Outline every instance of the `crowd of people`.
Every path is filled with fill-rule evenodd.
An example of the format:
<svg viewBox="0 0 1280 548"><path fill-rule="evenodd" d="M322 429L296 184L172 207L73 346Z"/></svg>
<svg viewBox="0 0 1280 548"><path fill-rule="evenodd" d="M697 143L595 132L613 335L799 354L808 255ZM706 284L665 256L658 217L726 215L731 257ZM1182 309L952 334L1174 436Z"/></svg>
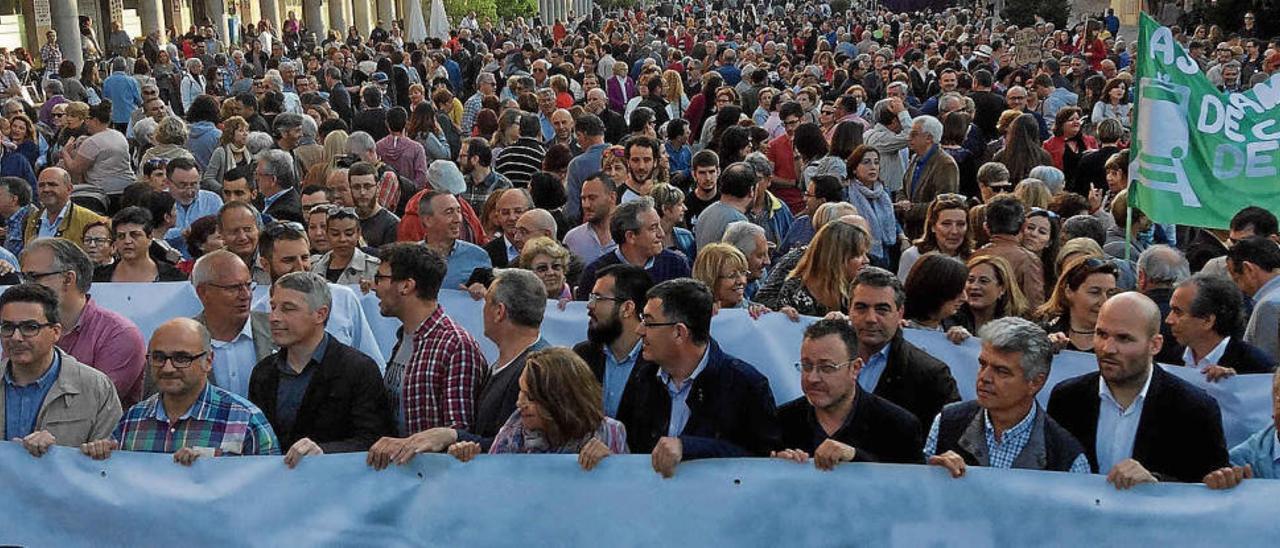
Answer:
<svg viewBox="0 0 1280 548"><path fill-rule="evenodd" d="M689 459L754 456L813 463L823 470L848 461L932 464L963 476L967 465L1105 474L1119 489L1154 481L1204 482L1215 488L1280 474L1275 425L1230 449L1215 399L1154 363L1192 367L1213 383L1240 373L1271 373L1280 355L1280 233L1274 213L1258 206L1239 210L1226 231L1157 223L1127 204L1135 45L1122 40L1114 14L1061 29L1045 22L1019 29L968 9L906 14L868 9L834 12L825 2L731 11L719 2L683 2L669 15L625 9L562 21L464 21L446 40L407 41L398 26L312 41L280 38L266 21L225 41L207 29L119 44L102 61L46 63L40 105L3 90L0 271L12 286L0 296L0 340L4 349L3 435L37 456L60 444L102 460L115 451L170 452L179 464L221 455L282 455L289 468L311 454L365 451L378 470L425 452L446 452L466 462L480 453L574 453L588 470L613 453L651 454L653 469L667 477ZM822 318L805 327L795 368L805 395L780 405L750 356L731 356L711 336L711 317L725 310ZM1280 66L1278 41L1200 26L1172 33L1227 93L1274 76ZM190 282L203 308L199 316L172 319L148 334L91 298L93 283ZM938 330L954 342L980 338L975 400L962 402L951 367L906 340L905 329ZM589 328L573 349L551 346L541 335L547 301L585 301ZM376 294L379 312L402 325L388 356L360 335L359 292ZM1036 402L1062 349L1096 354L1099 371L1054 385L1046 407ZM482 303L484 333L467 333L440 304L441 290L463 290ZM491 362L479 348L478 335L499 349Z"/></svg>

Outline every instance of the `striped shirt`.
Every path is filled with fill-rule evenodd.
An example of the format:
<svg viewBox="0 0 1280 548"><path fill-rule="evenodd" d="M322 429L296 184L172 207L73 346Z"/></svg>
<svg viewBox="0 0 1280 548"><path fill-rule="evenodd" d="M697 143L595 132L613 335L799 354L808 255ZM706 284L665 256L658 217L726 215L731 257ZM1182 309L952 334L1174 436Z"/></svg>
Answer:
<svg viewBox="0 0 1280 548"><path fill-rule="evenodd" d="M504 148L495 161L494 170L509 179L514 187L521 188L528 188L533 175L541 170L546 152L545 146L535 138L522 137L514 143Z"/></svg>
<svg viewBox="0 0 1280 548"><path fill-rule="evenodd" d="M471 136L474 123L477 115L482 108L483 96L482 92L475 92L464 104L464 108L460 126L460 130L464 139Z"/></svg>
<svg viewBox="0 0 1280 548"><path fill-rule="evenodd" d="M393 402L403 418L404 436L434 427L449 427L467 431L474 423L476 402L488 371L487 364L479 346L469 333L452 321L445 313L443 306L438 306L435 312L416 329L413 335L413 351L409 360L401 370L388 369L385 381Z"/></svg>
<svg viewBox="0 0 1280 548"><path fill-rule="evenodd" d="M213 449L215 456L230 455L279 455L281 451L275 434L265 415L248 400L207 382L205 388L190 409L175 421L169 419L160 398L162 394L155 394L130 408L121 419L112 436L120 445L120 450L162 453L173 453L184 447Z"/></svg>

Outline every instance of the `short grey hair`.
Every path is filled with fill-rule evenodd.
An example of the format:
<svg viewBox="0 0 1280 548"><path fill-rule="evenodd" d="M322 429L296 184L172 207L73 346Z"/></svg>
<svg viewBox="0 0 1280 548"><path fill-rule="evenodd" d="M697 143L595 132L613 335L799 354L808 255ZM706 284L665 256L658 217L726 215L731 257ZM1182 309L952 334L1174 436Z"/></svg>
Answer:
<svg viewBox="0 0 1280 548"><path fill-rule="evenodd" d="M985 344L989 344L995 349L1001 352L1020 353L1024 380L1030 381L1041 375L1047 380L1050 373L1053 354L1052 346L1045 331L1034 323L1020 317L1009 316L991 321L979 329L978 335Z"/></svg>
<svg viewBox="0 0 1280 548"><path fill-rule="evenodd" d="M1150 247L1141 253L1137 262L1137 272L1144 274L1149 283L1164 284L1178 284L1190 277L1190 271L1189 262L1181 251L1168 245L1158 244Z"/></svg>
<svg viewBox="0 0 1280 548"><path fill-rule="evenodd" d="M530 270L510 268L497 270L492 285L494 303L504 305L512 322L520 326L538 328L542 323L547 303L547 296L544 283Z"/></svg>
<svg viewBox="0 0 1280 548"><path fill-rule="evenodd" d="M64 88L62 82L56 79L50 78L45 81L43 85L43 89L46 95L49 96L62 95L64 92Z"/></svg>
<svg viewBox="0 0 1280 548"><path fill-rule="evenodd" d="M657 211L652 198L645 196L619 205L614 212L610 224L610 234L615 243L622 246L625 242L625 236L627 232L640 231L641 225L638 216L646 211Z"/></svg>
<svg viewBox="0 0 1280 548"><path fill-rule="evenodd" d="M278 288L293 290L301 293L305 296L304 300L312 312L324 307L330 311L326 315L326 324L332 310L332 299L330 287L326 279L318 274L311 272L300 271L286 274L275 281L271 289L273 293Z"/></svg>
<svg viewBox="0 0 1280 548"><path fill-rule="evenodd" d="M348 136L345 146L346 153L358 155L362 155L376 148L376 143L369 133L362 131L356 131Z"/></svg>
<svg viewBox="0 0 1280 548"><path fill-rule="evenodd" d="M219 249L203 255L194 264L190 277L190 282L193 287L198 287L212 282L214 277L214 264L231 260L244 264L243 260L237 255L225 249Z"/></svg>
<svg viewBox="0 0 1280 548"><path fill-rule="evenodd" d="M303 125L303 115L289 112L285 112L277 115L273 122L273 130L278 134L288 129L299 128Z"/></svg>
<svg viewBox="0 0 1280 548"><path fill-rule="evenodd" d="M769 161L765 154L758 152L752 152L745 157L743 161L754 170L757 179L773 176L773 163Z"/></svg>
<svg viewBox="0 0 1280 548"><path fill-rule="evenodd" d="M154 139L158 129L158 123L153 118L145 116L134 123L134 129L135 139L142 143L155 143Z"/></svg>
<svg viewBox="0 0 1280 548"><path fill-rule="evenodd" d="M283 150L275 149L268 149L257 155L256 160L263 168L264 172L275 177L278 185L282 188L291 188L296 186L298 179L294 171L294 164L292 156Z"/></svg>
<svg viewBox="0 0 1280 548"><path fill-rule="evenodd" d="M201 60L197 57L193 57L186 60L183 65L186 70L190 71L199 64L199 65L203 66ZM123 61L123 59L120 60Z"/></svg>
<svg viewBox="0 0 1280 548"><path fill-rule="evenodd" d="M943 125L936 117L928 115L922 115L912 119L912 127L919 125L921 130L926 133L932 138L933 144L940 144L943 132Z"/></svg>
<svg viewBox="0 0 1280 548"><path fill-rule="evenodd" d="M271 85L275 91L283 91L283 80L278 70L274 69L267 71L263 78L264 83Z"/></svg>
<svg viewBox="0 0 1280 548"><path fill-rule="evenodd" d="M247 138L246 147L251 154L256 155L263 151L271 149L274 144L274 139L269 133L255 131L250 133Z"/></svg>
<svg viewBox="0 0 1280 548"><path fill-rule="evenodd" d="M168 144L182 146L186 143L189 133L186 122L177 116L169 115L160 120L154 133L154 140L156 144Z"/></svg>
<svg viewBox="0 0 1280 548"><path fill-rule="evenodd" d="M43 237L30 241L20 253L20 257L25 257L35 250L46 249L52 254L51 271L68 271L76 274L76 289L84 294L88 294L92 284L94 266L85 251L72 241L63 238Z"/></svg>
<svg viewBox="0 0 1280 548"><path fill-rule="evenodd" d="M749 256L757 252L758 237L766 237L765 230L758 225L749 221L736 221L729 224L724 233L721 241L735 247L745 255Z"/></svg>
<svg viewBox="0 0 1280 548"><path fill-rule="evenodd" d="M1044 183L1052 196L1063 192L1065 185L1065 174L1058 167L1041 165L1032 168L1028 174L1029 178L1037 179Z"/></svg>

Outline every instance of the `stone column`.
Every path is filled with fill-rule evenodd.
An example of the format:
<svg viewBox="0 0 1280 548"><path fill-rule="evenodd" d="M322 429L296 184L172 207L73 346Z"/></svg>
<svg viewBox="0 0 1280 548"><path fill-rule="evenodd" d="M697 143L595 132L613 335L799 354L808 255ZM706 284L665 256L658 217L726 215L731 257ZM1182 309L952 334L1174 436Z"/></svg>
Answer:
<svg viewBox="0 0 1280 548"><path fill-rule="evenodd" d="M142 32L144 36L148 35L153 31L160 31L160 38L163 43L165 36L163 24L162 6L160 0L138 0L137 9L141 24Z"/></svg>
<svg viewBox="0 0 1280 548"><path fill-rule="evenodd" d="M206 12L215 25L215 33L220 43L225 44L229 43L229 37L230 37L228 25L227 4L226 0L205 0ZM153 0L140 0L140 3L145 3ZM144 32L146 32L146 27L144 21Z"/></svg>
<svg viewBox="0 0 1280 548"><path fill-rule="evenodd" d="M391 27L391 23L395 17L395 10L392 0L376 0L377 19L383 21L384 25L383 29L389 32Z"/></svg>
<svg viewBox="0 0 1280 548"><path fill-rule="evenodd" d="M324 25L322 0L304 0L302 5L303 11L303 22L308 32L314 33L316 37L316 45L322 42L326 33L326 29Z"/></svg>
<svg viewBox="0 0 1280 548"><path fill-rule="evenodd" d="M79 14L76 0L50 0L50 12L52 27L57 33L58 43L62 51L64 60L74 61L78 70L82 69L84 61L78 19Z"/></svg>
<svg viewBox="0 0 1280 548"><path fill-rule="evenodd" d="M283 32L278 4L276 0L260 0L260 8L262 12L262 18L270 22L273 28L277 39L282 37L278 35Z"/></svg>
<svg viewBox="0 0 1280 548"><path fill-rule="evenodd" d="M346 15L348 0L328 0L329 28L338 31L340 36L345 39L348 24ZM320 40L323 41L323 36Z"/></svg>
<svg viewBox="0 0 1280 548"><path fill-rule="evenodd" d="M354 25L356 26L359 33L362 37L367 39L370 31L372 27L370 19L370 0L352 0ZM346 34L344 31L343 35L345 39Z"/></svg>

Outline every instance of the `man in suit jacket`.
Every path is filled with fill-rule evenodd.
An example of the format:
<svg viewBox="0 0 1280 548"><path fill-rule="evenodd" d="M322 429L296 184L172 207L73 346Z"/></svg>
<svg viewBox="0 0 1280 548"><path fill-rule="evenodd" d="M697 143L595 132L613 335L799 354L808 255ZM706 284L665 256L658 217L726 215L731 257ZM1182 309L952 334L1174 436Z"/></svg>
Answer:
<svg viewBox="0 0 1280 548"><path fill-rule="evenodd" d="M902 199L894 205L897 218L904 224L907 235L911 238L921 237L927 208L934 198L940 194L957 192L959 183L959 169L957 163L940 146L943 130L942 123L933 116L924 115L915 118L912 123L908 146L913 155L904 174L902 185Z"/></svg>
<svg viewBox="0 0 1280 548"><path fill-rule="evenodd" d="M768 380L749 364L723 352L709 336L713 299L710 290L700 282L686 277L657 284L647 293L638 333L642 341L642 356L651 362L638 370L636 386L629 386L621 401L618 418L627 427L629 447L636 453L651 453L653 469L665 477L673 475L677 464L686 459L763 456L780 446L775 404Z"/></svg>
<svg viewBox="0 0 1280 548"><path fill-rule="evenodd" d="M857 379L863 363L857 356L857 335L848 322L836 319L823 319L806 328L800 350L801 360L798 364L804 395L780 407L778 411L783 450L774 452L772 456L804 463L811 455L819 469L831 469L840 462L877 462L918 463L922 461L922 437L920 423L910 412L872 393L858 388Z"/></svg>
<svg viewBox="0 0 1280 548"><path fill-rule="evenodd" d="M639 266L627 264L608 266L600 272L587 299L588 326L586 340L574 346L574 351L586 362L602 385L605 415L616 418L621 401L628 388L639 383L638 375L650 362L641 356L642 344L636 331L640 323L640 312L643 308L646 294L653 284L647 272Z"/></svg>
<svg viewBox="0 0 1280 548"><path fill-rule="evenodd" d="M263 214L272 219L282 221L292 221L305 224L302 214L301 198L296 188L299 178L296 172L293 156L283 150L271 149L260 154L254 170L254 178L264 199L265 210Z"/></svg>
<svg viewBox="0 0 1280 548"><path fill-rule="evenodd" d="M391 411L378 365L357 350L335 340L324 331L332 303L328 282L320 275L308 272L293 272L280 277L271 288L271 337L281 350L258 362L252 371L248 398L263 411L275 431L282 447L288 447L284 461L292 469L305 455L365 451L380 437L392 432Z"/></svg>
<svg viewBox="0 0 1280 548"><path fill-rule="evenodd" d="M123 412L110 378L54 346L62 334L56 294L50 289L37 284L28 283L9 287L0 297L0 343L7 358L2 365L3 385L0 389L0 428L4 440L19 441L28 452L37 457L44 455L52 445L75 447L87 442L109 437Z"/></svg>
<svg viewBox="0 0 1280 548"><path fill-rule="evenodd" d="M1048 408L1050 415L1080 441L1095 472L1107 473L1109 481L1122 490L1137 484L1161 481L1198 482L1208 473L1228 465L1220 411L1215 400L1205 392L1155 366L1153 360L1163 342L1159 332L1159 309L1149 298L1137 292L1127 292L1111 298L1103 304L1096 323L1094 352L1099 362L1099 371L1061 382L1053 389Z"/></svg>
<svg viewBox="0 0 1280 548"><path fill-rule="evenodd" d="M905 340L900 328L905 300L905 294L901 281L888 271L877 267L865 267L852 283L849 321L858 335L858 357L864 362L858 380L861 388L885 399L911 412L921 424L930 424L945 404L961 400L956 383L947 365Z"/></svg>
<svg viewBox="0 0 1280 548"><path fill-rule="evenodd" d="M1280 359L1280 249L1274 240L1264 236L1253 236L1238 242L1228 251L1227 260L1228 273L1244 293L1254 299L1253 310L1245 329L1244 340L1264 351L1272 361Z"/></svg>
<svg viewBox="0 0 1280 548"><path fill-rule="evenodd" d="M325 80L325 85L329 90L329 103L342 120L353 120L354 112L351 96L346 86L342 83L341 74L341 70L337 67L329 67L325 72L324 76Z"/></svg>
<svg viewBox="0 0 1280 548"><path fill-rule="evenodd" d="M493 268L506 268L510 264L516 263L519 255L519 249L512 240L510 236L514 234L517 229L517 223L522 214L534 207L529 193L523 189L505 189L494 205L502 228L502 236L493 238L483 247L489 255Z"/></svg>
<svg viewBox="0 0 1280 548"><path fill-rule="evenodd" d="M253 286L248 269L240 258L230 251L218 250L200 257L193 268L191 281L204 310L192 319L209 329L215 354L208 382L246 398L251 374L255 365L274 351L267 313L250 312ZM149 388L143 391L148 395L155 391Z"/></svg>
<svg viewBox="0 0 1280 548"><path fill-rule="evenodd" d="M1185 348L1181 357L1183 365L1202 371L1211 382L1240 373L1271 373L1275 368L1275 362L1259 349L1243 341L1238 335L1243 327L1243 300L1240 292L1234 284L1222 278L1201 273L1180 283L1173 291L1169 304L1169 313L1164 323Z"/></svg>

